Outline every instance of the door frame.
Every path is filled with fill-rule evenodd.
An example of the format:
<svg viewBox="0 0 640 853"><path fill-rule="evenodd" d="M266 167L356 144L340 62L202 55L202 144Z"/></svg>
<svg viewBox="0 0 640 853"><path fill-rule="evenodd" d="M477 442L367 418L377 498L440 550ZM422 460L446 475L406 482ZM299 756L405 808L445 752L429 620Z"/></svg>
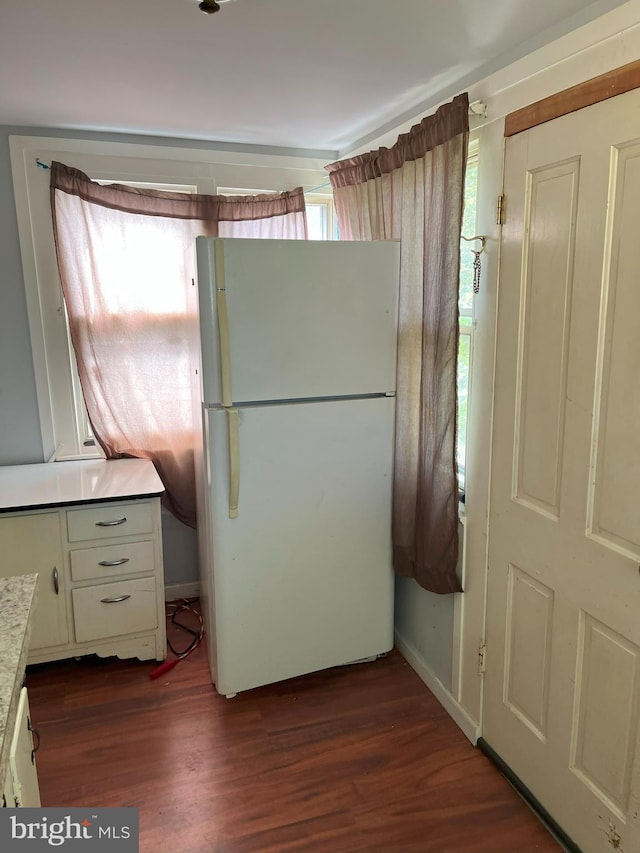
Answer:
<svg viewBox="0 0 640 853"><path fill-rule="evenodd" d="M560 117L640 87L640 59L590 79L540 100L508 114L505 118L504 136L509 137Z"/></svg>

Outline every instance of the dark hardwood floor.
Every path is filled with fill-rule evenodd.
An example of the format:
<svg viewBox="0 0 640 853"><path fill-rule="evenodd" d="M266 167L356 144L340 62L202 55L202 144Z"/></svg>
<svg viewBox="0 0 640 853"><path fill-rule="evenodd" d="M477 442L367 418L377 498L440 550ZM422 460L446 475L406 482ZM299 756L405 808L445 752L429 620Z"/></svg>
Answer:
<svg viewBox="0 0 640 853"><path fill-rule="evenodd" d="M151 663L90 658L30 667L27 678L33 720L42 735L37 760L43 806L137 806L140 810L140 853L470 853L550 853L561 849L491 763L470 744L397 651L373 663L335 669L241 694L231 701L219 696L211 684L203 645L162 678L150 681Z"/></svg>

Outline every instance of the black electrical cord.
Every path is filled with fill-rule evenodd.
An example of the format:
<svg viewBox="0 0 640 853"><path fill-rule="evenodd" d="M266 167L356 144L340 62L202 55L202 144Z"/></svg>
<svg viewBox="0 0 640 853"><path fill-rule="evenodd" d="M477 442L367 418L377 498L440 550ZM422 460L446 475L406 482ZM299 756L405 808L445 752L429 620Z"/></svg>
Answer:
<svg viewBox="0 0 640 853"><path fill-rule="evenodd" d="M200 613L193 605L199 601L198 597L191 599L184 599L171 603L167 605L167 617L170 618L172 624L190 634L193 638L187 647L181 651L175 649L167 637L167 645L170 650L176 657L181 658L185 657L193 651L201 641L204 635L204 626L202 617ZM176 618L181 613L190 613L194 615L199 625L198 630L195 630Z"/></svg>
<svg viewBox="0 0 640 853"><path fill-rule="evenodd" d="M192 635L192 639L188 646L182 651L176 651L167 638L167 646L174 656L157 665L148 676L153 680L157 679L172 669L182 660L195 650L203 638L204 634L204 625L202 617L198 609L193 606L199 599L186 599L170 603L167 607L167 618L171 619L172 624ZM200 629L196 630L176 619L177 614L187 612L195 616L199 624Z"/></svg>
<svg viewBox="0 0 640 853"><path fill-rule="evenodd" d="M172 624L191 635L193 639L184 651L176 651L167 638L167 645L175 657L168 658L160 664L152 669L148 676L152 679L159 678L187 657L200 643L204 635L204 624L201 613L193 605L199 600L195 598L184 598L180 601L173 601L167 605L167 618L171 619ZM180 613L191 612L196 618L199 624L199 628L196 632L190 626L178 621L175 617Z"/></svg>

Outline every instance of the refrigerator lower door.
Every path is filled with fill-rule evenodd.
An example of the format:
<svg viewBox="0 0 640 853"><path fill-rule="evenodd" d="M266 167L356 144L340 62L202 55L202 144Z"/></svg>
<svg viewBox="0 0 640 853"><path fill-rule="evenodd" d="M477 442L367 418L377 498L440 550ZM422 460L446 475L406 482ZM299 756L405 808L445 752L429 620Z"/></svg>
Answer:
<svg viewBox="0 0 640 853"><path fill-rule="evenodd" d="M217 690L225 695L386 652L393 645L393 578L391 564L391 507L394 398L377 398L240 408L239 413L240 487L237 518L229 518L228 428L224 411L206 410L209 467L210 553L211 591L207 623L216 633L209 646Z"/></svg>

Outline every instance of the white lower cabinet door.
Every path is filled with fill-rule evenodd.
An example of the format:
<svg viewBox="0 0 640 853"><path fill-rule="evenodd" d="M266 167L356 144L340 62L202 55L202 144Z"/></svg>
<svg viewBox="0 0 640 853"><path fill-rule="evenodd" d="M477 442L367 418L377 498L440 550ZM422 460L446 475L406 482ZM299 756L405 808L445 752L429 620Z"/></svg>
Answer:
<svg viewBox="0 0 640 853"><path fill-rule="evenodd" d="M27 689L23 687L20 696L16 721L12 741L10 755L10 784L13 789L14 802L6 805L30 808L37 808L41 805L35 757L33 735L34 731L31 724L28 700Z"/></svg>
<svg viewBox="0 0 640 853"><path fill-rule="evenodd" d="M69 639L65 590L65 574L61 540L60 519L57 512L0 518L0 553L2 557L0 564L0 577L8 577L34 573L38 574L37 602L32 622L30 649L37 650L66 644Z"/></svg>

